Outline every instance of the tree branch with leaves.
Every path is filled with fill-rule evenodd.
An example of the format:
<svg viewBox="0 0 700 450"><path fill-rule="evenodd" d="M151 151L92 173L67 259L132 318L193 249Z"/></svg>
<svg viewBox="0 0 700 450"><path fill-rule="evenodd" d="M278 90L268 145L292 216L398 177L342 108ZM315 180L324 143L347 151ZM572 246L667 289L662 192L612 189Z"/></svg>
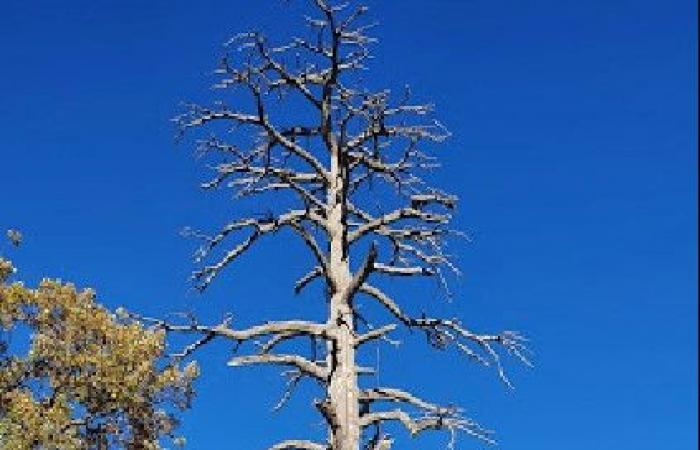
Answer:
<svg viewBox="0 0 700 450"><path fill-rule="evenodd" d="M22 283L9 281L16 271L8 260L0 258L0 447L7 449L53 448L67 450L105 449L112 448L158 450L163 443L181 444L185 439L174 434L178 423L174 411L188 408L194 393L192 383L198 375L198 367L194 362L184 366L165 358L165 333L113 314L96 302L96 293L89 289L79 290L73 285L45 279L35 288L25 287ZM18 327L24 327L30 331L28 353L22 354L10 348L9 342L14 332L24 338Z"/></svg>

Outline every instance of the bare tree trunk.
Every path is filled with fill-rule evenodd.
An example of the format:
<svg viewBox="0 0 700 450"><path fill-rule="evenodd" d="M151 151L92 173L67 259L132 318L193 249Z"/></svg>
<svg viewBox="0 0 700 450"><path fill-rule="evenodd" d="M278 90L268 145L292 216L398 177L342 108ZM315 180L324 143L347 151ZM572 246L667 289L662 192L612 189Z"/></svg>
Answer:
<svg viewBox="0 0 700 450"><path fill-rule="evenodd" d="M338 325L335 331L335 341L328 344L331 347L335 346L334 351L329 352L329 359L338 359L334 361L329 361L331 369L329 391L329 413L332 417L331 440L333 450L358 450L360 439L357 374L355 368L355 352L352 335L352 318L347 303L341 294L335 294L331 301L331 310L330 321Z"/></svg>
<svg viewBox="0 0 700 450"><path fill-rule="evenodd" d="M348 255L346 208L346 197L347 173L341 161L342 155L333 137L329 136L326 143L330 147L332 160L330 169L331 186L328 191L330 250L329 255L330 265L331 293L328 325L332 332L333 337L328 343L328 366L330 370L328 394L329 402L328 414L331 419L330 439L334 450L360 450L360 433L358 400L359 392L355 359L354 330L354 316L351 304L352 293L350 292L352 279Z"/></svg>

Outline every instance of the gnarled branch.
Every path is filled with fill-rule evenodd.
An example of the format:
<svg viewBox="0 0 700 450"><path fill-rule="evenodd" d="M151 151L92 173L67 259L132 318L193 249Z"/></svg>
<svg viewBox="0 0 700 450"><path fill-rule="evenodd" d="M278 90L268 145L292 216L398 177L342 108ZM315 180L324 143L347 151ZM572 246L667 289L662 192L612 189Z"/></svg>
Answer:
<svg viewBox="0 0 700 450"><path fill-rule="evenodd" d="M460 417L459 415L449 414L442 415L438 414L428 414L417 417L413 417L408 413L400 408L389 411L375 412L364 415L361 419L361 426L365 428L371 425L392 421L399 421L409 432L414 437L428 430L447 430L454 434L457 431L462 431L479 439L490 444L495 444L495 442L490 436L491 432L480 427L477 423L470 419ZM453 442L449 447L453 447Z"/></svg>
<svg viewBox="0 0 700 450"><path fill-rule="evenodd" d="M498 334L480 334L470 331L462 326L457 320L430 318L425 317L415 318L405 314L398 304L381 290L366 283L358 290L375 299L395 317L409 328L418 329L425 333L430 345L438 349L444 349L452 343L466 355L485 366L495 366L499 376L503 382L512 387L503 367L498 353L494 347L494 343L500 345L509 353L528 366L532 365L527 356L528 350L524 343L526 339L516 332L512 331L505 331ZM471 348L468 344L474 344L484 353L483 355Z"/></svg>

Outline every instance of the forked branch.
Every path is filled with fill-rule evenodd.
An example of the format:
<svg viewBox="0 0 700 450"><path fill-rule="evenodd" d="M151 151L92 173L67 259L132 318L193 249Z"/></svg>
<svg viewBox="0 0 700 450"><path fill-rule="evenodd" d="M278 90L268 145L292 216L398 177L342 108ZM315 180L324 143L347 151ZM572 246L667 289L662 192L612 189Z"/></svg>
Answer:
<svg viewBox="0 0 700 450"><path fill-rule="evenodd" d="M417 318L407 315L396 302L381 290L366 283L358 291L375 299L398 320L411 329L418 329L424 332L429 343L433 348L444 349L450 345L454 345L467 356L486 366L495 366L499 376L503 382L512 387L502 365L501 358L494 345L499 345L526 365L532 366L527 355L529 351L525 345L525 338L515 331L504 331L498 334L481 334L475 333L463 327L457 320L422 317ZM471 348L475 345L477 349Z"/></svg>

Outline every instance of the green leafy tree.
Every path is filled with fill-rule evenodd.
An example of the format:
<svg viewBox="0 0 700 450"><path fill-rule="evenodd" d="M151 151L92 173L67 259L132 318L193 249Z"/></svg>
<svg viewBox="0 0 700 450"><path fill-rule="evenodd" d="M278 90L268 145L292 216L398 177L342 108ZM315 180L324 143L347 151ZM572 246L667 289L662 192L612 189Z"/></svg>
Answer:
<svg viewBox="0 0 700 450"><path fill-rule="evenodd" d="M30 450L135 449L156 450L166 438L178 444L183 440L175 436L175 411L188 407L193 394L192 383L198 372L197 365L190 364L182 368L175 364L164 364L165 335L162 331L149 329L129 318L124 310L114 315L95 301L95 292L90 289L79 290L74 285L46 279L35 288L29 288L20 282L10 280L15 271L9 260L0 258L0 390L0 450ZM29 343L26 355L13 351L10 338L27 339Z"/></svg>

